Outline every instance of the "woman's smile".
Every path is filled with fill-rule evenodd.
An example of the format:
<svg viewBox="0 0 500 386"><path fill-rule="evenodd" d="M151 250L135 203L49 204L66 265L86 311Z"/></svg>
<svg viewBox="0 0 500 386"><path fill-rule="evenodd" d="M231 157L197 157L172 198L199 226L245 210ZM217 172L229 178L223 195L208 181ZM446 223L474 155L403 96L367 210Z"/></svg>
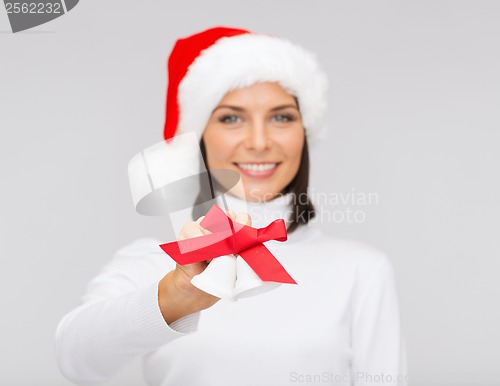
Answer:
<svg viewBox="0 0 500 386"><path fill-rule="evenodd" d="M249 177L256 178L267 178L273 175L276 170L281 163L275 162L246 162L244 163L234 163L237 167L241 173Z"/></svg>

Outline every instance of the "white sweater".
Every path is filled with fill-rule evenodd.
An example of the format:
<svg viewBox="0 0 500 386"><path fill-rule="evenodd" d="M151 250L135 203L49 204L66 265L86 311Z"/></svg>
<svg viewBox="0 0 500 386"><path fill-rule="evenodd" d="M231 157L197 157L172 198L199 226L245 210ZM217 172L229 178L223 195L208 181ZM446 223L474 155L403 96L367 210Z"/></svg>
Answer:
<svg viewBox="0 0 500 386"><path fill-rule="evenodd" d="M199 386L220 386L339 385L407 385L405 357L393 270L388 259L383 253L359 243L335 239L325 235L313 225L300 227L283 243L272 241L265 244L296 281L298 285L283 285L269 292L234 302L222 300L209 309L185 317L169 325L165 323L158 306L158 282L175 264L159 247L161 240L141 239L122 249L115 256L90 283L80 305L61 320L56 333L56 347L60 369L67 378L80 385L99 385L110 379L119 369L135 356L143 356L145 378L150 385ZM280 199L263 204L248 204L232 198L229 207L238 211L247 205L256 227L264 226L274 219L286 217L287 206Z"/></svg>

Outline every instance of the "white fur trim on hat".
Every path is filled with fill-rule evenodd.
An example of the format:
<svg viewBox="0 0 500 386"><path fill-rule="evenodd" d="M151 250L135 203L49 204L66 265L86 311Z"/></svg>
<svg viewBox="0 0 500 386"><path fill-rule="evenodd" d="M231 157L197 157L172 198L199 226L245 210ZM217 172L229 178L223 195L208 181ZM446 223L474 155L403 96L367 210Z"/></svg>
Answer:
<svg viewBox="0 0 500 386"><path fill-rule="evenodd" d="M315 139L323 130L323 118L326 107L326 93L328 82L326 76L320 68L313 54L301 47L287 40L271 36L251 33L230 37L219 38L216 43L201 52L189 67L179 86L178 94L179 116L178 134L194 131L201 137L212 112L227 92L261 82L277 82L288 92L298 98L303 123L308 139Z"/></svg>

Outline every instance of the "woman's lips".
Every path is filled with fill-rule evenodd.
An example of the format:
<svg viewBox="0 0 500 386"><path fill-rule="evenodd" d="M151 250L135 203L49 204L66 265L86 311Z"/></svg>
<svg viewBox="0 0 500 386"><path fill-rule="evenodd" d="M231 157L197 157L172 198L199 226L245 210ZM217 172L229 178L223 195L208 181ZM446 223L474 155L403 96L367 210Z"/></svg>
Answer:
<svg viewBox="0 0 500 386"><path fill-rule="evenodd" d="M272 162L257 162L253 163L249 162L250 163L235 163L241 173L247 176L255 178L267 178L273 175L277 169L280 163Z"/></svg>

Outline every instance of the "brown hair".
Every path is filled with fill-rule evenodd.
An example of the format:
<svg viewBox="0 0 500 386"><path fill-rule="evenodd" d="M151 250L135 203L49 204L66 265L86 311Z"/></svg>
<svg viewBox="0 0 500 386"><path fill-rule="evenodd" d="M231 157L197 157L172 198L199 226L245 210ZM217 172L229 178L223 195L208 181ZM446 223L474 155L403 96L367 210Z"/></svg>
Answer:
<svg viewBox="0 0 500 386"><path fill-rule="evenodd" d="M309 156L307 138L305 135L304 142L299 169L290 184L284 189L284 193L292 193L291 213L287 230L290 234L301 225L306 225L309 221L315 217L315 209L308 195L309 175Z"/></svg>

